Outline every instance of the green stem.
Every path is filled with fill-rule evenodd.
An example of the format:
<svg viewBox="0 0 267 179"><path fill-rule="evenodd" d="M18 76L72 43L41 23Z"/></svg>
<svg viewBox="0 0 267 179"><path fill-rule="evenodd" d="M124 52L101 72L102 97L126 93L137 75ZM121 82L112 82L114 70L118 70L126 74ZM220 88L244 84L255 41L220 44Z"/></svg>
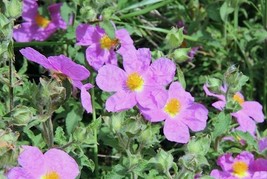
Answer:
<svg viewBox="0 0 267 179"><path fill-rule="evenodd" d="M98 134L97 136L98 132L96 128L94 130L94 138L95 142L94 149L94 154L95 170L95 178L99 178L99 174L98 172L99 168L98 163ZM93 121L94 123L97 119L96 117L95 100L95 88L92 88L91 92L92 100L92 113ZM94 83L94 79L92 74L91 76L92 78L90 80L92 85Z"/></svg>
<svg viewBox="0 0 267 179"><path fill-rule="evenodd" d="M13 63L12 58L14 57L10 57L9 60L9 94L10 105L9 107L11 112L14 106L14 98L13 83L13 79L12 72L13 74L12 69Z"/></svg>
<svg viewBox="0 0 267 179"><path fill-rule="evenodd" d="M21 47L36 46L46 46L59 45L63 45L67 43L65 42L15 42L14 45L14 47Z"/></svg>

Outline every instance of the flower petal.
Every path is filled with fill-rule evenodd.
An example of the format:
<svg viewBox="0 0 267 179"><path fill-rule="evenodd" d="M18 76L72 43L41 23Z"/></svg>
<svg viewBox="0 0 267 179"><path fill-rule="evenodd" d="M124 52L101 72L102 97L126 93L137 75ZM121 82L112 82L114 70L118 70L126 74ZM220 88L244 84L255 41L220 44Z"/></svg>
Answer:
<svg viewBox="0 0 267 179"><path fill-rule="evenodd" d="M162 109L155 108L153 109L140 109L141 114L146 118L144 119L146 119L151 122L157 122L165 120L167 118L166 114L162 111Z"/></svg>
<svg viewBox="0 0 267 179"><path fill-rule="evenodd" d="M255 123L251 118L241 111L239 111L235 113L230 114L233 116L237 119L237 123L238 122L240 126L236 129L243 131L244 132L248 132L252 135L254 135L254 134L256 130L256 125Z"/></svg>
<svg viewBox="0 0 267 179"><path fill-rule="evenodd" d="M96 78L96 82L99 88L105 91L110 92L118 91L122 89L126 80L126 74L123 70L116 66L112 65L106 65L99 69L98 74Z"/></svg>
<svg viewBox="0 0 267 179"><path fill-rule="evenodd" d="M30 175L27 171L20 167L15 167L11 169L7 174L7 178L10 179L36 179Z"/></svg>
<svg viewBox="0 0 267 179"><path fill-rule="evenodd" d="M102 29L98 28L95 27L90 25L84 24L80 24L76 29L76 38L78 43L76 44L81 45L87 46L91 45L95 43L99 43L100 39L101 39L101 35L104 33Z"/></svg>
<svg viewBox="0 0 267 179"><path fill-rule="evenodd" d="M158 59L152 63L149 69L152 77L155 81L157 83L160 85L166 86L167 85L171 82L173 81L175 75L176 67L176 66L173 61L170 60L166 58L160 58Z"/></svg>
<svg viewBox="0 0 267 179"><path fill-rule="evenodd" d="M46 57L37 51L32 48L28 47L26 48L20 50L20 51L23 56L29 60L37 63L41 65L47 69L53 69L53 68Z"/></svg>
<svg viewBox="0 0 267 179"><path fill-rule="evenodd" d="M137 50L135 49L128 50L128 51L122 54L123 58L123 66L125 70L127 73L138 72L145 72L149 67L151 60L151 54L149 49L147 48L141 48Z"/></svg>
<svg viewBox="0 0 267 179"><path fill-rule="evenodd" d="M183 105L188 104L186 103L190 103L194 101L194 99L190 93L185 91L185 90L179 82L175 82L171 83L171 84L169 88L169 93L168 91L169 98L177 98L182 104Z"/></svg>
<svg viewBox="0 0 267 179"><path fill-rule="evenodd" d="M61 56L52 56L48 57L48 60L55 70L56 70L64 74L73 80L84 80L90 76L90 73L84 66L77 64L74 62L69 58L63 55L59 55Z"/></svg>
<svg viewBox="0 0 267 179"><path fill-rule="evenodd" d="M125 29L121 29L116 31L115 30L115 35L118 40L119 38L119 44L120 42L121 46L117 52L122 55L123 54L129 50L134 50L135 48L133 44L133 41L130 36L127 30Z"/></svg>
<svg viewBox="0 0 267 179"><path fill-rule="evenodd" d="M190 139L189 130L187 126L181 122L177 120L170 119L166 119L168 120L165 120L164 129L163 127L163 132L166 138L170 141L181 143L187 143L189 140Z"/></svg>
<svg viewBox="0 0 267 179"><path fill-rule="evenodd" d="M225 108L226 102L224 101L219 101L212 103L212 106L215 108L219 110L223 110L224 106Z"/></svg>
<svg viewBox="0 0 267 179"><path fill-rule="evenodd" d="M219 165L221 167L223 171L227 171L228 172L232 171L232 167L234 160L234 159L230 153L227 153L219 157L217 161L217 165Z"/></svg>
<svg viewBox="0 0 267 179"><path fill-rule="evenodd" d="M23 6L22 10L23 8L22 16L24 20L29 21L35 21L35 18L38 12L38 5L36 1L37 0L23 0Z"/></svg>
<svg viewBox="0 0 267 179"><path fill-rule="evenodd" d="M19 155L18 162L27 173L30 173L33 178L38 178L45 172L46 166L46 165L43 154L37 147L27 146L25 146L23 147L24 151Z"/></svg>
<svg viewBox="0 0 267 179"><path fill-rule="evenodd" d="M52 34L56 32L57 28L57 26L52 22L50 22L46 28L38 28L36 33L34 34L33 38L37 41L44 41L49 38Z"/></svg>
<svg viewBox="0 0 267 179"><path fill-rule="evenodd" d="M87 91L92 88L93 88L93 85L89 83L84 85L81 88L81 103L83 107L87 112L88 113L92 113L92 109L91 96L89 92Z"/></svg>
<svg viewBox="0 0 267 179"><path fill-rule="evenodd" d="M13 39L14 37L15 41L20 42L29 42L33 40L35 32L36 33L38 29L38 27L37 26L32 24L33 23L27 22L20 24L18 28L14 28L13 31Z"/></svg>
<svg viewBox="0 0 267 179"><path fill-rule="evenodd" d="M63 3L55 3L57 4L53 4L48 7L48 9L50 13L51 17L51 21L59 28L63 29L67 29L67 25L65 21L63 20L61 16L60 11L62 4Z"/></svg>
<svg viewBox="0 0 267 179"><path fill-rule="evenodd" d="M79 172L79 167L74 159L69 155L65 152L61 150L57 149L49 149L44 155L44 159L47 165L51 171L53 171L57 172L60 176L60 178L73 178L73 179L77 177L79 175L80 171Z"/></svg>
<svg viewBox="0 0 267 179"><path fill-rule="evenodd" d="M106 103L106 107L107 111L112 112L118 112L130 109L134 107L137 103L136 99L135 98L135 94L130 92L120 91L119 91L107 99Z"/></svg>
<svg viewBox="0 0 267 179"><path fill-rule="evenodd" d="M198 131L203 130L206 126L206 122L208 118L208 111L203 105L196 103L193 104L189 107L191 108L188 108L183 116L183 119L180 120L187 125L192 131Z"/></svg>
<svg viewBox="0 0 267 179"><path fill-rule="evenodd" d="M220 95L213 93L209 91L208 86L206 83L203 87L204 90L207 96L210 96L215 97L223 101L227 101L225 99L225 96L224 95ZM224 91L224 89L222 86L222 91Z"/></svg>
<svg viewBox="0 0 267 179"><path fill-rule="evenodd" d="M263 122L264 120L264 115L262 111L262 105L259 103L255 101L245 101L242 105L242 111L246 114L252 118L256 121L259 122Z"/></svg>
<svg viewBox="0 0 267 179"><path fill-rule="evenodd" d="M110 54L108 50L105 50L101 49L99 45L94 44L90 46L86 49L86 58L90 66L92 66L95 70L99 70L108 60L109 62L109 56Z"/></svg>

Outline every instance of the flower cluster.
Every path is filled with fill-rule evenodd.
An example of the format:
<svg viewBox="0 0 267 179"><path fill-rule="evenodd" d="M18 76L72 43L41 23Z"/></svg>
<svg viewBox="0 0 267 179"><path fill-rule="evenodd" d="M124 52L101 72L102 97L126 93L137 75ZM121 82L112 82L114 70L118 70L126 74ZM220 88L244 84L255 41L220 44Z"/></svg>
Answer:
<svg viewBox="0 0 267 179"><path fill-rule="evenodd" d="M255 101L246 101L245 102L244 97L239 91L232 96L233 101L234 101L240 105L241 109L237 112L231 113L232 116L236 118L239 125L240 126L236 129L244 132L248 132L252 135L254 135L256 130L256 124L254 123L259 123L264 121L264 115L262 111L262 107L261 104ZM227 101L226 100L225 95L221 94L217 94L213 93L209 90L207 85L204 85L203 89L208 96L212 96L217 98L220 100L218 101L213 103L212 106L219 110L223 110L225 106ZM227 87L221 87L221 89L222 93L226 93L227 89Z"/></svg>
<svg viewBox="0 0 267 179"><path fill-rule="evenodd" d="M217 169L212 170L211 174L210 175L216 178L221 179L242 179L240 178L247 179L263 179L267 178L267 160L260 158L259 158L255 160L253 154L249 153L251 152L243 151L245 152L242 152L234 158L233 159L232 154L228 153L223 155L218 158L217 163L222 169L222 171L221 171Z"/></svg>
<svg viewBox="0 0 267 179"><path fill-rule="evenodd" d="M23 8L22 19L26 22L24 22L18 26L20 27L14 29L13 36L16 41L21 42L29 42L34 40L39 41L43 41L50 37L57 29L64 29L68 28L66 23L62 18L60 14L60 9L63 3L59 3L51 5L48 8L49 14L50 12L51 19L49 19L41 15L38 11L38 5L36 1L37 0L23 0Z"/></svg>
<svg viewBox="0 0 267 179"><path fill-rule="evenodd" d="M23 152L19 155L18 162L21 167L15 167L10 170L7 175L7 179L35 179L39 178L44 179L74 179L80 174L78 165L74 159L65 152L61 150L57 149L51 149L47 151L44 155L37 147L23 146Z"/></svg>

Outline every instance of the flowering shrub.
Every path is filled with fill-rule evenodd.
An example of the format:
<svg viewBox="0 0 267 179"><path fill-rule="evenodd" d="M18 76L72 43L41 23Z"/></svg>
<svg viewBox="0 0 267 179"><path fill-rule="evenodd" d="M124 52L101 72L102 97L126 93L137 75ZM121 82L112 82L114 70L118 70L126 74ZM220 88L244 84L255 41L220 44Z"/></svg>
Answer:
<svg viewBox="0 0 267 179"><path fill-rule="evenodd" d="M264 61L267 57L266 13L267 1L195 1L145 0L137 2L133 1L69 1L5 0L0 3L0 90L0 178L17 179L133 178L230 179L267 179L267 137L265 117L267 110L267 67Z"/></svg>

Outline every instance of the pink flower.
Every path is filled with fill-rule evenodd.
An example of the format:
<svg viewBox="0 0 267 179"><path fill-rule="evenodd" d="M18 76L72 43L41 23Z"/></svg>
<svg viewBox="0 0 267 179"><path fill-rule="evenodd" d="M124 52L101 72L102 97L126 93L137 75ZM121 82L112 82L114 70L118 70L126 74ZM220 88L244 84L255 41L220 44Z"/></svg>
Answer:
<svg viewBox="0 0 267 179"><path fill-rule="evenodd" d="M175 73L176 68L174 63L170 60L165 58L161 58L154 61L150 66L151 60L151 55L149 49L141 48L142 49L128 51L123 57L123 64L124 70L114 65L108 64L99 69L98 74L96 78L96 82L99 88L104 91L111 92L116 92L112 96L107 99L106 104L106 109L109 111L116 112L124 110L130 109L136 105L146 101L146 93L157 88L161 88L167 85L173 80Z"/></svg>
<svg viewBox="0 0 267 179"><path fill-rule="evenodd" d="M64 178L65 179L75 179L79 174L79 168L75 160L65 152L61 150L57 149L50 149L44 154L36 147L29 146L25 146L23 152L19 155L18 162L21 167L15 167L10 170L7 174L7 179L36 179L38 178L47 179L51 178L56 179Z"/></svg>
<svg viewBox="0 0 267 179"><path fill-rule="evenodd" d="M29 47L28 47L24 49L21 49L20 51L24 57L25 57L29 60L37 63L41 65L52 72L52 76L60 80L62 80L62 78L66 78L72 83L74 87L81 89L81 99L83 107L85 108L87 112L92 112L91 98L89 93L86 91L94 86L90 84L83 85L81 81L87 79L90 75L90 73L84 66L77 64L67 57L63 55L55 56L51 56L47 58L43 55L41 54L37 51Z"/></svg>
<svg viewBox="0 0 267 179"><path fill-rule="evenodd" d="M19 27L20 28L15 28L13 34L14 39L19 42L29 42L34 40L39 41L43 41L47 39L49 37L58 29L66 29L67 25L64 21L60 15L60 10L62 3L53 4L48 7L48 10L51 16L51 20L44 17L39 14L38 9L38 5L36 1L37 0L23 0L23 10L22 17L25 22L21 23Z"/></svg>
<svg viewBox="0 0 267 179"><path fill-rule="evenodd" d="M116 51L121 54L122 54L126 51L133 49L135 49L133 45L133 42L128 32L124 29L116 30L115 33L115 39L111 39L105 32L104 29L103 29L98 26L93 26L85 24L81 24L77 27L76 32L76 37L78 44L77 42L78 45L89 46L86 51L86 58L89 64L96 70L97 70L105 64L110 64L117 65L117 60L116 53L115 51L118 46L120 46L118 50Z"/></svg>
<svg viewBox="0 0 267 179"><path fill-rule="evenodd" d="M262 107L261 104L255 101L245 101L243 95L239 92L238 92L233 96L233 100L237 102L241 107L241 108L243 108L236 112L230 114L236 118L240 126L236 129L244 132L248 132L252 135L255 135L256 125L255 123L264 121L264 115L262 111ZM223 110L226 104L226 100L224 95L220 95L210 92L207 85L204 85L203 89L208 96L212 96L217 98L220 100L212 104L212 106L219 110ZM225 93L227 89L224 87L225 88L221 88L222 92Z"/></svg>
<svg viewBox="0 0 267 179"><path fill-rule="evenodd" d="M234 158L233 158L231 154L228 153L221 156L219 158L217 161L217 165L221 166L222 171L221 171L217 169L212 170L211 174L209 174L217 179L264 179L267 175L267 166L266 168L267 160L262 159L258 159L254 161L254 155L249 152L243 151L245 152L242 152Z"/></svg>
<svg viewBox="0 0 267 179"><path fill-rule="evenodd" d="M259 152L262 152L266 150L267 148L267 138L266 137L261 139L258 141L258 144Z"/></svg>
<svg viewBox="0 0 267 179"><path fill-rule="evenodd" d="M203 130L206 126L206 122L208 118L208 110L202 105L198 103L194 102L194 99L191 94L185 91L179 82L172 82L168 90L155 90L150 93L145 102L142 106L141 110L146 119L152 122L157 122L165 120L163 132L168 140L180 143L187 143L190 137L189 128L193 131L198 131Z"/></svg>

